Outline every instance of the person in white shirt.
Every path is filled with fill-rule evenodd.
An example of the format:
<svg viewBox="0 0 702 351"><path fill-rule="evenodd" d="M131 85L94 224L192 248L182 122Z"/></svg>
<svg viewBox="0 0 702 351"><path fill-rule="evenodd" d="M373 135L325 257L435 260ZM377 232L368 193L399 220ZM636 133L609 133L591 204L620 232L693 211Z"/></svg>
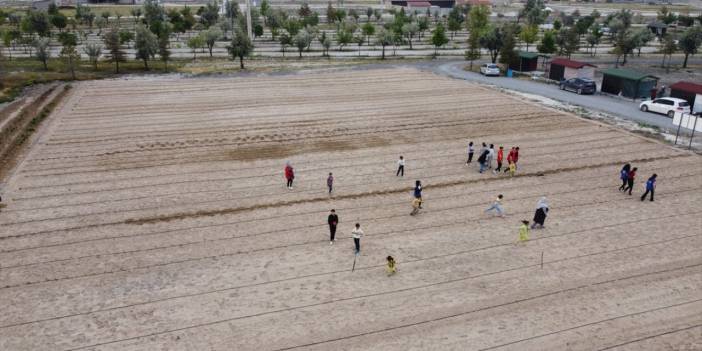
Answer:
<svg viewBox="0 0 702 351"><path fill-rule="evenodd" d="M364 234L362 230L360 228L360 224L356 222L355 227L352 231L352 236L354 241L355 249L355 254L358 255L360 254L360 240L361 238Z"/></svg>
<svg viewBox="0 0 702 351"><path fill-rule="evenodd" d="M398 169L396 173L396 176L404 176L404 171L405 161L403 157L404 156L400 156L398 161L397 163L398 165Z"/></svg>
<svg viewBox="0 0 702 351"><path fill-rule="evenodd" d="M495 210L496 214L501 217L504 217L504 210L502 206L503 195L499 194L495 201L493 203L489 208L485 210L486 213L492 211L490 210Z"/></svg>

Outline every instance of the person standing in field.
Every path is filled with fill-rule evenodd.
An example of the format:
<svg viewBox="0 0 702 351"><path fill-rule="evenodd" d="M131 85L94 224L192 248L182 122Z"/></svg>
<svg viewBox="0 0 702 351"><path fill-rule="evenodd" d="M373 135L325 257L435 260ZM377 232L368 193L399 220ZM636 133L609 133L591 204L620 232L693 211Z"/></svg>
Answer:
<svg viewBox="0 0 702 351"><path fill-rule="evenodd" d="M654 200L654 191L656 186L656 182L657 174L653 174L647 181L645 185L646 189L645 193L641 196L641 201L644 201L646 197L649 193L650 191L650 201L653 202Z"/></svg>
<svg viewBox="0 0 702 351"><path fill-rule="evenodd" d="M331 194L333 190L333 186L334 178L332 173L330 172L328 177L327 180L328 193Z"/></svg>
<svg viewBox="0 0 702 351"><path fill-rule="evenodd" d="M386 272L388 276L391 276L395 274L397 270L396 269L396 262L392 256L387 256L386 260L387 262L386 268Z"/></svg>
<svg viewBox="0 0 702 351"><path fill-rule="evenodd" d="M421 209L423 200L422 199L422 191L423 189L420 181L418 180L416 180L415 187L413 191L413 194L414 198L419 200L418 208Z"/></svg>
<svg viewBox="0 0 702 351"><path fill-rule="evenodd" d="M628 163L623 166L623 167L620 171L620 180L622 181L622 185L619 187L619 191L623 191L626 190L629 171L631 170L631 165Z"/></svg>
<svg viewBox="0 0 702 351"><path fill-rule="evenodd" d="M486 213L491 212L489 211L495 210L496 214L501 217L504 217L504 210L502 206L503 195L499 194L496 199L490 207L485 210Z"/></svg>
<svg viewBox="0 0 702 351"><path fill-rule="evenodd" d="M519 154L520 147L518 146L516 147L515 148L515 153L514 151L513 161L515 165L516 168L518 168L518 164Z"/></svg>
<svg viewBox="0 0 702 351"><path fill-rule="evenodd" d="M396 176L402 176L403 178L404 174L405 161L403 157L404 156L400 156L398 162L397 161L398 166L397 173L396 171Z"/></svg>
<svg viewBox="0 0 702 351"><path fill-rule="evenodd" d="M284 172L286 180L287 180L287 188L289 189L293 189L294 171L293 167L291 166L290 162L287 162L286 165Z"/></svg>
<svg viewBox="0 0 702 351"><path fill-rule="evenodd" d="M546 197L541 197L537 203L536 210L534 217L534 222L531 226L531 229L535 229L537 225L544 229L544 223L548 213L549 209L549 205L548 205Z"/></svg>
<svg viewBox="0 0 702 351"><path fill-rule="evenodd" d="M497 166L493 173L498 173L500 172L502 168L503 158L503 146L499 146L499 148L497 152Z"/></svg>
<svg viewBox="0 0 702 351"><path fill-rule="evenodd" d="M330 233L330 245L332 245L335 240L335 235L339 219L334 209L331 209L330 213L328 217L328 222Z"/></svg>
<svg viewBox="0 0 702 351"><path fill-rule="evenodd" d="M624 190L624 192L628 192L626 191L628 190L629 195L632 195L632 191L634 186L637 169L635 166L634 168L630 170L627 174L627 186Z"/></svg>
<svg viewBox="0 0 702 351"><path fill-rule="evenodd" d="M474 145L472 141L468 143L468 158L466 164L470 164L472 161L474 154Z"/></svg>
<svg viewBox="0 0 702 351"><path fill-rule="evenodd" d="M486 162L487 160L487 167L488 169L492 169L492 161L493 161L495 157L495 153L494 144L490 144L488 151L489 151L487 157Z"/></svg>
<svg viewBox="0 0 702 351"><path fill-rule="evenodd" d="M507 158L508 165L514 163L514 159L515 149L516 148L512 147L509 152ZM507 173L509 170L509 168L507 167L504 172Z"/></svg>
<svg viewBox="0 0 702 351"><path fill-rule="evenodd" d="M484 148L477 160L480 166L479 171L479 173L483 173L487 168L487 160L489 152L488 148Z"/></svg>
<svg viewBox="0 0 702 351"><path fill-rule="evenodd" d="M354 241L355 250L355 254L358 255L360 254L360 240L364 234L364 233L361 229L359 223L355 223L355 227L352 231L352 237Z"/></svg>
<svg viewBox="0 0 702 351"><path fill-rule="evenodd" d="M519 239L518 243L523 243L529 240L529 221L525 220L522 220L522 224L519 228Z"/></svg>

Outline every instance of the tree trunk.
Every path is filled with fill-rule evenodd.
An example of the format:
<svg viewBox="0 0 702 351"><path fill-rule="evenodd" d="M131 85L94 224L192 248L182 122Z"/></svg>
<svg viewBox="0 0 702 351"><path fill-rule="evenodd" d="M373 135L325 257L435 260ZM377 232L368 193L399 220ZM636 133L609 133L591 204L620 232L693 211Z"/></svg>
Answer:
<svg viewBox="0 0 702 351"><path fill-rule="evenodd" d="M116 65L116 71L114 72L119 73L119 61L115 61Z"/></svg>
<svg viewBox="0 0 702 351"><path fill-rule="evenodd" d="M411 37L408 38L410 49L411 50L413 50L412 39Z"/></svg>
<svg viewBox="0 0 702 351"><path fill-rule="evenodd" d="M299 50L299 58L302 58L302 50L299 49L298 52Z"/></svg>
<svg viewBox="0 0 702 351"><path fill-rule="evenodd" d="M168 72L168 67L167 62L169 61L164 61L164 69L167 74Z"/></svg>
<svg viewBox="0 0 702 351"><path fill-rule="evenodd" d="M49 71L48 70L47 60L43 60L42 62L43 62L44 71L45 70Z"/></svg>
<svg viewBox="0 0 702 351"><path fill-rule="evenodd" d="M689 53L685 53L684 61L683 64L682 68L687 68L687 65Z"/></svg>
<svg viewBox="0 0 702 351"><path fill-rule="evenodd" d="M384 60L385 58L385 45L382 45L382 55L381 59Z"/></svg>
<svg viewBox="0 0 702 351"><path fill-rule="evenodd" d="M246 68L244 66L243 55L241 55L239 56L240 64L240 69L242 69L242 70Z"/></svg>
<svg viewBox="0 0 702 351"><path fill-rule="evenodd" d="M214 45L210 46L208 46L209 53L210 57L213 57L213 52L212 54L213 47Z"/></svg>
<svg viewBox="0 0 702 351"><path fill-rule="evenodd" d="M145 69L147 72L149 69L148 64L148 60L146 59L142 60L144 61Z"/></svg>
<svg viewBox="0 0 702 351"><path fill-rule="evenodd" d="M666 55L664 52L661 65L662 69L665 65L665 61Z"/></svg>

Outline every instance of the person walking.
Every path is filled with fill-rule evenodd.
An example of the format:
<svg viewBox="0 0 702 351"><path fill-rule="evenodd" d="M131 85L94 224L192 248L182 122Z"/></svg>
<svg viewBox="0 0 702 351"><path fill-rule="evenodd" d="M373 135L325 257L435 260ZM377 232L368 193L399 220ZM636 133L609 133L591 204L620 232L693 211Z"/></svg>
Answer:
<svg viewBox="0 0 702 351"><path fill-rule="evenodd" d="M547 216L549 210L549 206L545 196L541 197L537 203L536 210L534 217L534 222L531 226L531 229L535 229L538 223L540 228L544 228L544 223Z"/></svg>
<svg viewBox="0 0 702 351"><path fill-rule="evenodd" d="M398 166L397 173L396 171L396 176L402 176L403 178L404 174L405 161L403 157L404 156L400 156L398 162L397 161Z"/></svg>
<svg viewBox="0 0 702 351"><path fill-rule="evenodd" d="M327 180L328 193L331 194L333 190L333 186L334 178L332 173L330 172L328 177Z"/></svg>
<svg viewBox="0 0 702 351"><path fill-rule="evenodd" d="M520 148L518 145L515 149L513 157L513 162L518 169L518 165L519 153Z"/></svg>
<svg viewBox="0 0 702 351"><path fill-rule="evenodd" d="M514 159L515 149L516 148L512 147L509 152L507 158L508 165L514 163ZM507 173L509 170L509 168L505 168L505 171L503 172Z"/></svg>
<svg viewBox="0 0 702 351"><path fill-rule="evenodd" d="M479 173L483 173L487 168L487 159L489 152L488 148L484 148L477 160L480 166L479 171Z"/></svg>
<svg viewBox="0 0 702 351"><path fill-rule="evenodd" d="M355 250L355 254L358 255L360 254L360 240L364 234L364 233L360 227L360 223L355 223L355 227L352 231L352 237L354 241Z"/></svg>
<svg viewBox="0 0 702 351"><path fill-rule="evenodd" d="M294 170L292 166L291 166L290 162L287 162L286 165L284 172L285 173L285 177L287 181L287 188L291 190L292 188L293 190Z"/></svg>
<svg viewBox="0 0 702 351"><path fill-rule="evenodd" d="M626 191L628 190L629 195L632 195L632 190L634 186L637 169L635 166L634 168L630 170L627 174L627 186L624 190L624 192L628 192Z"/></svg>
<svg viewBox="0 0 702 351"><path fill-rule="evenodd" d="M334 241L336 241L335 238L336 231L339 220L339 219L334 209L331 209L330 213L328 217L328 222L330 233L330 245L333 245Z"/></svg>
<svg viewBox="0 0 702 351"><path fill-rule="evenodd" d="M529 240L529 221L525 220L521 220L522 224L519 228L519 239L518 243L523 243Z"/></svg>
<svg viewBox="0 0 702 351"><path fill-rule="evenodd" d="M631 169L631 165L628 163L623 166L623 167L620 171L620 180L622 181L622 185L618 188L620 192L625 190L627 186L628 175Z"/></svg>
<svg viewBox="0 0 702 351"><path fill-rule="evenodd" d="M653 202L654 200L654 191L656 186L656 182L657 174L653 174L647 181L645 187L646 185L646 190L644 194L641 197L641 201L644 201L646 197L649 193L650 191L650 201Z"/></svg>
<svg viewBox="0 0 702 351"><path fill-rule="evenodd" d="M472 161L474 154L474 145L472 141L468 143L468 158L466 164L470 164Z"/></svg>
<svg viewBox="0 0 702 351"><path fill-rule="evenodd" d="M494 148L494 144L490 144L488 151L489 151L486 159L487 163L487 167L488 169L492 169L492 162L495 158L496 153Z"/></svg>
<svg viewBox="0 0 702 351"><path fill-rule="evenodd" d="M388 276L392 276L392 275L396 274L397 270L396 269L396 262L392 256L387 256L386 260L387 262L386 268L386 272Z"/></svg>
<svg viewBox="0 0 702 351"><path fill-rule="evenodd" d="M499 194L496 199L490 207L485 210L485 214L493 210L495 210L496 214L501 217L504 217L504 210L502 206L503 195Z"/></svg>
<svg viewBox="0 0 702 351"><path fill-rule="evenodd" d="M413 194L414 198L419 200L419 203L418 208L421 209L423 200L422 199L422 191L423 189L420 181L418 180L416 180L415 187L413 191Z"/></svg>
<svg viewBox="0 0 702 351"><path fill-rule="evenodd" d="M497 166L493 173L498 173L500 172L502 168L503 158L504 157L503 150L503 146L499 146L499 148L497 152Z"/></svg>

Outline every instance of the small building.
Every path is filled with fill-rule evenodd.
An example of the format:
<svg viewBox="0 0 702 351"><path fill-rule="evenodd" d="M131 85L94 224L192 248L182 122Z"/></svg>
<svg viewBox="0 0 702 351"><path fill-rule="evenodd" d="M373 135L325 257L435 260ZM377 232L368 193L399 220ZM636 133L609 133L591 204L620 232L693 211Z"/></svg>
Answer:
<svg viewBox="0 0 702 351"><path fill-rule="evenodd" d="M520 51L518 54L518 62L514 63L509 66L512 70L522 72L529 72L537 70L539 54L537 53Z"/></svg>
<svg viewBox="0 0 702 351"><path fill-rule="evenodd" d="M656 21L651 23L647 25L647 27L652 33L658 37L661 37L666 34L667 28L668 26L664 23Z"/></svg>
<svg viewBox="0 0 702 351"><path fill-rule="evenodd" d="M550 61L548 77L552 80L559 81L572 78L579 78L594 79L594 70L595 66L591 64L568 59L566 58L555 58Z"/></svg>
<svg viewBox="0 0 702 351"><path fill-rule="evenodd" d="M601 90L602 92L634 99L641 98L650 97L651 90L655 88L659 78L652 75L628 69L612 68L603 71L603 78Z"/></svg>
<svg viewBox="0 0 702 351"><path fill-rule="evenodd" d="M675 83L670 86L670 96L686 100L690 104L692 113L697 113L702 112L702 84L695 83L683 81Z"/></svg>

